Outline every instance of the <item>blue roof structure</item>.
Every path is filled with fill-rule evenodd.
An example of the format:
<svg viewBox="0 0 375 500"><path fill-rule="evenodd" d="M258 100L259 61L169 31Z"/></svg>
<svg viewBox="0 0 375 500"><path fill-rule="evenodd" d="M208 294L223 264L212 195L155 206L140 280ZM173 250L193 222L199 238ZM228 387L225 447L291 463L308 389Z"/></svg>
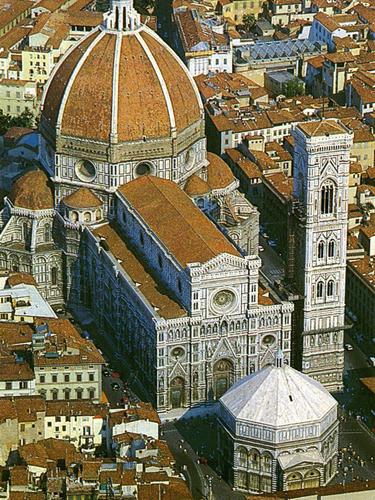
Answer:
<svg viewBox="0 0 375 500"><path fill-rule="evenodd" d="M312 42L306 39L297 39L295 40L290 40L263 42L257 42L254 44L245 45L238 48L236 52L237 60L244 61L262 61L276 59L299 57L304 54L325 52L326 44L320 41Z"/></svg>

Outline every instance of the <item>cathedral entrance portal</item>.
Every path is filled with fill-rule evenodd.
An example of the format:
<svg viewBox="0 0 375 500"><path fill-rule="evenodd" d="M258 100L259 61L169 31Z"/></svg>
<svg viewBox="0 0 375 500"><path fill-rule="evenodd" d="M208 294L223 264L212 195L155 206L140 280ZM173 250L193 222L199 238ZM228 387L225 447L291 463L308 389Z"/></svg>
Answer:
<svg viewBox="0 0 375 500"><path fill-rule="evenodd" d="M172 408L179 408L183 406L184 400L184 380L180 377L176 377L171 381L170 388L170 399Z"/></svg>
<svg viewBox="0 0 375 500"><path fill-rule="evenodd" d="M232 384L234 380L234 369L231 361L223 359L216 362L213 368L214 395L216 399L219 399L229 388Z"/></svg>

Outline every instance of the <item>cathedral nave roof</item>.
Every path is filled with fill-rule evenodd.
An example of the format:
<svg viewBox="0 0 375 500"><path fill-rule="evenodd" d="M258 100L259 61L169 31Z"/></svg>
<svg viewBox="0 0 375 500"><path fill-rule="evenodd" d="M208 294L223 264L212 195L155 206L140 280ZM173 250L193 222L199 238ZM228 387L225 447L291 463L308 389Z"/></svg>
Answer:
<svg viewBox="0 0 375 500"><path fill-rule="evenodd" d="M137 211L146 223L184 268L190 263L204 263L222 253L227 253L237 256L241 256L238 251L220 231L195 205L184 191L174 182L152 176L143 176L119 187L119 191Z"/></svg>
<svg viewBox="0 0 375 500"><path fill-rule="evenodd" d="M115 258L121 260L121 265L132 281L136 284L138 289L151 305L156 308L156 313L161 317L168 319L176 318L186 316L186 312L178 302L169 296L164 286L155 279L148 271L146 266L136 254L135 254L127 243L120 235L113 226L108 223L94 230L93 234L98 237L103 237L108 245L109 251L113 254Z"/></svg>

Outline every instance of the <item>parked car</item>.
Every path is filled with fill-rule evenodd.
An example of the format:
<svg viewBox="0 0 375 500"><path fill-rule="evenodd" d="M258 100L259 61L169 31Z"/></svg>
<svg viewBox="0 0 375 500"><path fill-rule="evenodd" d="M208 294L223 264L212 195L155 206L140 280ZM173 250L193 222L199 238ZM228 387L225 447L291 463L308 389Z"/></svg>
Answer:
<svg viewBox="0 0 375 500"><path fill-rule="evenodd" d="M369 357L368 361L371 366L374 367L375 367L375 357L371 356L373 357Z"/></svg>
<svg viewBox="0 0 375 500"><path fill-rule="evenodd" d="M276 247L277 245L277 243L275 241L270 239L269 241L268 239L268 244L272 247Z"/></svg>
<svg viewBox="0 0 375 500"><path fill-rule="evenodd" d="M113 382L111 385L112 390L117 391L120 389L120 385L116 382Z"/></svg>
<svg viewBox="0 0 375 500"><path fill-rule="evenodd" d="M119 372L113 371L112 373L112 377L115 378L121 378L121 376Z"/></svg>
<svg viewBox="0 0 375 500"><path fill-rule="evenodd" d="M345 344L345 346L344 346L347 351L351 351L353 350L353 346L350 344Z"/></svg>
<svg viewBox="0 0 375 500"><path fill-rule="evenodd" d="M263 252L264 251L264 247L260 245L259 244L259 248L258 246L260 252Z"/></svg>
<svg viewBox="0 0 375 500"><path fill-rule="evenodd" d="M111 373L109 369L108 368L104 368L102 372L105 377L111 376L110 375Z"/></svg>

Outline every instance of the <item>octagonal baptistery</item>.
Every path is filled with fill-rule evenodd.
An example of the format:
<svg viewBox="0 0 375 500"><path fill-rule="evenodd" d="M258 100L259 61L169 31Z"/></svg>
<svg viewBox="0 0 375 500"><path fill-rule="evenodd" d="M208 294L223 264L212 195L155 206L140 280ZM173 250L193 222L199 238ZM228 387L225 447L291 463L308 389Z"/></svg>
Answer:
<svg viewBox="0 0 375 500"><path fill-rule="evenodd" d="M238 381L220 399L219 419L220 453L219 461L224 474L236 489L250 491L255 493L316 487L326 485L335 475L337 466L338 436L337 402L327 390L317 381L285 364L280 353L275 366L269 366Z"/></svg>
<svg viewBox="0 0 375 500"><path fill-rule="evenodd" d="M134 14L135 22L119 25L118 20L96 28L70 49L55 68L45 89L42 102L40 158L43 165L55 180L56 203L79 187L84 186L97 191L104 203L104 210L108 212L109 198L118 186L142 175L151 174L183 183L185 179L206 165L206 142L204 132L204 117L202 104L197 88L187 69L175 53L152 30L136 21L138 14Z"/></svg>

